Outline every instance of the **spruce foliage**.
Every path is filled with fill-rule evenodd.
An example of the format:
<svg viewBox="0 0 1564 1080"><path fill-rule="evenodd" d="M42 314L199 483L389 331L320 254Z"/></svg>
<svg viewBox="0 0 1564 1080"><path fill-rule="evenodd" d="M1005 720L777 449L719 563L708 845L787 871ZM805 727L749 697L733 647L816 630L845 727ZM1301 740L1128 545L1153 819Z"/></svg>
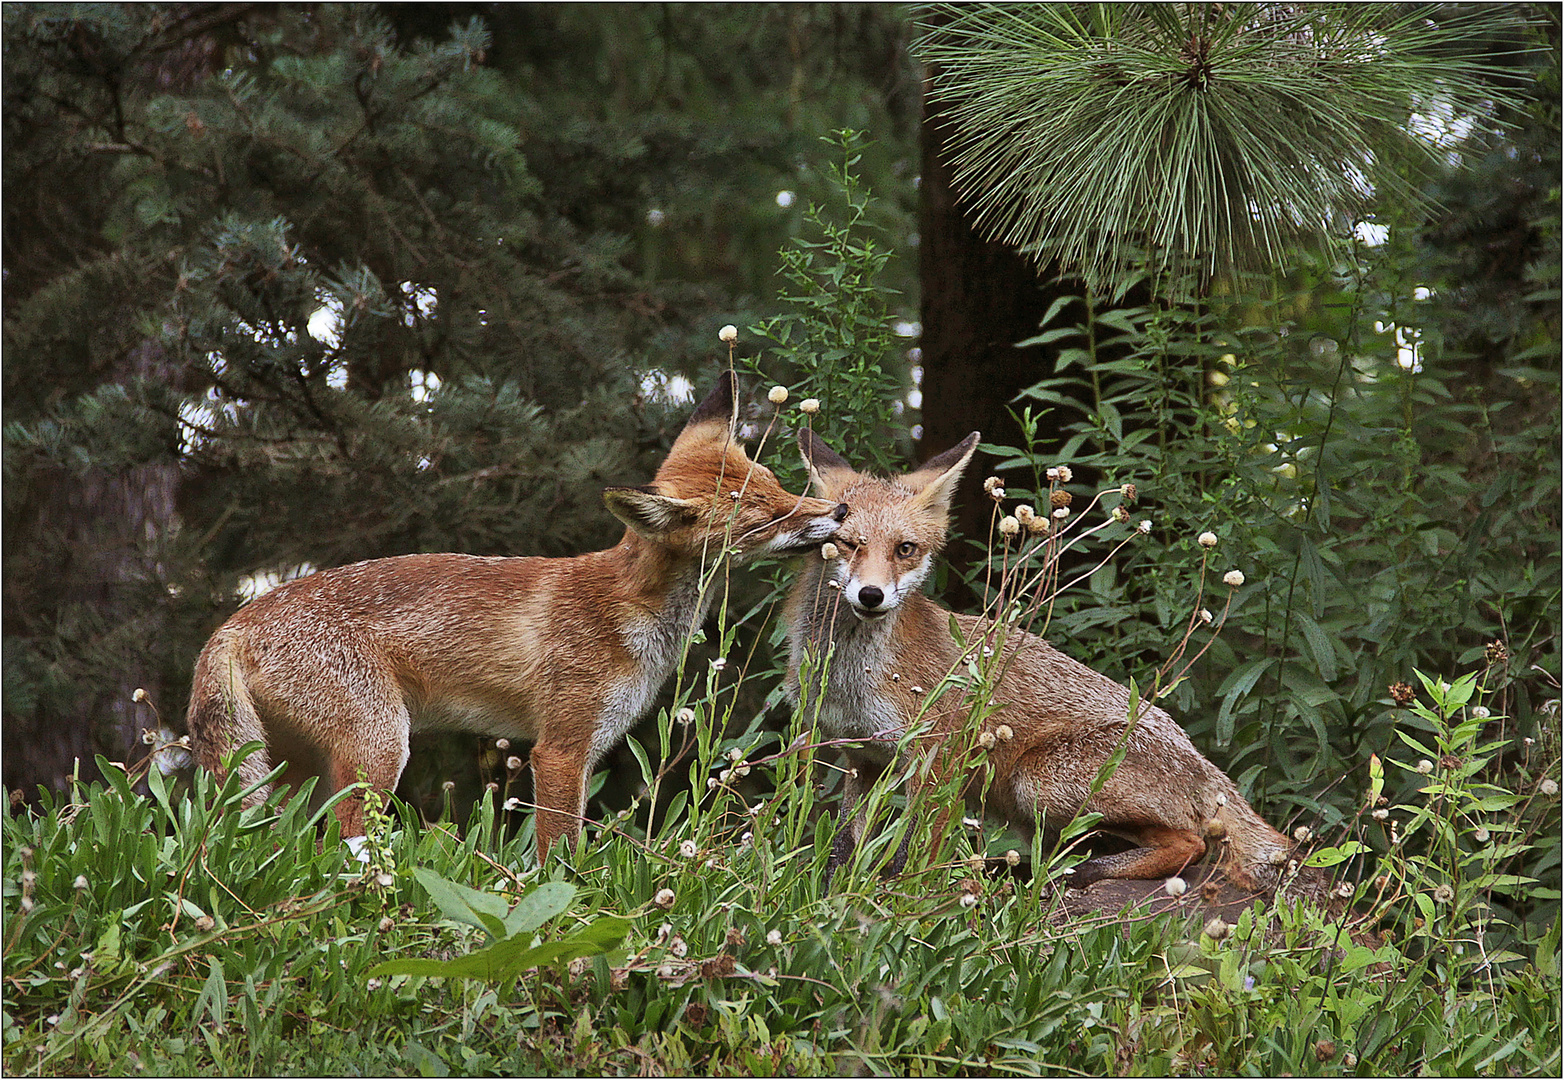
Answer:
<svg viewBox="0 0 1564 1080"><path fill-rule="evenodd" d="M256 585L313 568L414 551L563 555L611 544L620 531L600 503L603 485L646 482L683 415L659 390L676 373L709 385L721 322L768 310L770 255L795 224L773 194L815 183L798 155L842 108L893 130L882 100L867 106L866 83L905 83L901 24L870 9L726 12L712 20L678 8L618 14L565 8L185 5L27 6L5 9L6 787L61 786L75 759L122 758L156 716L128 699L142 685L176 729L194 656L205 637ZM746 38L766 60L747 64L719 43ZM859 39L884 43L877 54L846 50ZM626 63L651 48L662 68ZM740 259L764 271L727 273Z"/></svg>

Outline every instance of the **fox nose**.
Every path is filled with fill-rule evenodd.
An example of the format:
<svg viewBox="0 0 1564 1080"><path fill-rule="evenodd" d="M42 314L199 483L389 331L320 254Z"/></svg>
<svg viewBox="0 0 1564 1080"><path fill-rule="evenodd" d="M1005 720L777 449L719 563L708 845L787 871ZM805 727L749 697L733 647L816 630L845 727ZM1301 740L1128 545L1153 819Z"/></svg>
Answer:
<svg viewBox="0 0 1564 1080"><path fill-rule="evenodd" d="M879 588L874 586L864 586L859 590L858 599L861 606L869 609L878 608L885 598L883 591Z"/></svg>
<svg viewBox="0 0 1564 1080"><path fill-rule="evenodd" d="M835 521L839 523L845 519L849 511L848 505L844 503L840 503L835 507L830 516Z"/></svg>

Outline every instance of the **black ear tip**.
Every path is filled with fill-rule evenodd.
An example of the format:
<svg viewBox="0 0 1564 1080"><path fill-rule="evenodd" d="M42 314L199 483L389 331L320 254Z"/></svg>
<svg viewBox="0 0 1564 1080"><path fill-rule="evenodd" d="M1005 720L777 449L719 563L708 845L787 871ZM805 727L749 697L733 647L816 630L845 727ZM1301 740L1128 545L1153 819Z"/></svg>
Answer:
<svg viewBox="0 0 1564 1080"><path fill-rule="evenodd" d="M715 387L697 407L690 417L690 422L699 422L714 419L721 419L725 421L731 419L737 395L737 383L736 374L727 369L720 373Z"/></svg>

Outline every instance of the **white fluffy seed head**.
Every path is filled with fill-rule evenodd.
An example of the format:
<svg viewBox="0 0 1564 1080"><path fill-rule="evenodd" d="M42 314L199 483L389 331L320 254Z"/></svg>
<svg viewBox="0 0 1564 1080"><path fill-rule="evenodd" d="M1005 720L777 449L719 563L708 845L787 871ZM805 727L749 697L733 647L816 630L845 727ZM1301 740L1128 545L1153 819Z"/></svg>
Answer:
<svg viewBox="0 0 1564 1080"><path fill-rule="evenodd" d="M1198 539L1200 546L1207 548L1213 548L1219 540L1214 532L1206 531L1199 534Z"/></svg>
<svg viewBox="0 0 1564 1080"><path fill-rule="evenodd" d="M820 550L822 559L828 561L836 559L839 554L839 549L832 543L828 542L823 544Z"/></svg>
<svg viewBox="0 0 1564 1080"><path fill-rule="evenodd" d="M820 408L820 403L818 399L814 398L805 398L799 405L799 409L805 414L812 415L818 412Z"/></svg>
<svg viewBox="0 0 1564 1080"><path fill-rule="evenodd" d="M732 343L736 341L738 334L736 326L729 324L723 326L718 333L719 339L725 343Z"/></svg>
<svg viewBox="0 0 1564 1080"><path fill-rule="evenodd" d="M772 404L781 405L787 401L789 393L786 387L779 385L772 387L768 393L768 399Z"/></svg>
<svg viewBox="0 0 1564 1080"><path fill-rule="evenodd" d="M1177 897L1182 895L1188 890L1187 882L1182 878L1178 876L1172 876L1165 880L1163 890L1169 897Z"/></svg>
<svg viewBox="0 0 1564 1080"><path fill-rule="evenodd" d="M1245 581L1245 576L1240 570L1231 570L1224 575L1223 582L1231 588L1236 588L1242 586Z"/></svg>
<svg viewBox="0 0 1564 1080"><path fill-rule="evenodd" d="M664 888L658 891L654 896L653 901L655 905L666 910L671 908L674 904L676 900L676 895L672 889Z"/></svg>

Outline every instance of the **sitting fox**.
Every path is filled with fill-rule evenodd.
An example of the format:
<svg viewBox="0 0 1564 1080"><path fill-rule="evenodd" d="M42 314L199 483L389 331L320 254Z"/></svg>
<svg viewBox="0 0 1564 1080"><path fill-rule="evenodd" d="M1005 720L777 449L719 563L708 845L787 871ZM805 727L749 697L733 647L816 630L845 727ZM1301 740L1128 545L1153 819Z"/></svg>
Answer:
<svg viewBox="0 0 1564 1080"><path fill-rule="evenodd" d="M606 505L628 528L611 549L569 558L508 558L430 553L378 559L318 572L283 585L240 609L214 633L197 660L186 724L201 764L216 771L223 755L252 739L266 744L241 767L246 782L258 782L277 762L289 763L282 780L294 784L315 772L335 791L361 778L380 791L393 790L408 759L411 733L449 729L531 741L539 859L556 839L579 836L590 769L648 709L710 603L709 574L717 561L816 549L843 521L847 507L785 492L769 469L751 462L734 435L736 384L729 372L692 415L651 485L607 488ZM363 834L363 801L349 797L336 806L344 838Z"/></svg>
<svg viewBox="0 0 1564 1080"><path fill-rule="evenodd" d="M865 740L849 753L840 814L844 824L830 865L846 861L866 825L858 802L890 762L898 738L924 725L928 734L907 744L927 768L915 771L914 787L936 783L964 758L969 703L961 688L951 685L931 704L930 699L948 675L959 674L992 627L984 618L950 613L919 591L947 537L950 497L977 444L978 433L902 478L890 480L859 474L808 429L798 439L818 495L851 508L834 541L836 559L811 558L790 597L790 695L828 738ZM1038 636L1013 628L995 642L1004 650L992 713L983 720L989 784L968 783L968 804L1033 836L1039 825L1054 831L1084 811L1102 813L1100 829L1136 844L1132 850L1089 859L1076 867L1070 883L1080 887L1105 878L1153 878L1174 875L1206 854L1210 840L1225 843L1228 876L1243 887L1275 889L1293 846L1254 812L1228 777L1198 752L1169 714L1145 702L1128 736L1124 760L1094 796L1089 789L1126 734L1131 698L1126 688L1057 651ZM969 646L965 657L949 626L953 616ZM821 668L833 645L828 671Z"/></svg>

